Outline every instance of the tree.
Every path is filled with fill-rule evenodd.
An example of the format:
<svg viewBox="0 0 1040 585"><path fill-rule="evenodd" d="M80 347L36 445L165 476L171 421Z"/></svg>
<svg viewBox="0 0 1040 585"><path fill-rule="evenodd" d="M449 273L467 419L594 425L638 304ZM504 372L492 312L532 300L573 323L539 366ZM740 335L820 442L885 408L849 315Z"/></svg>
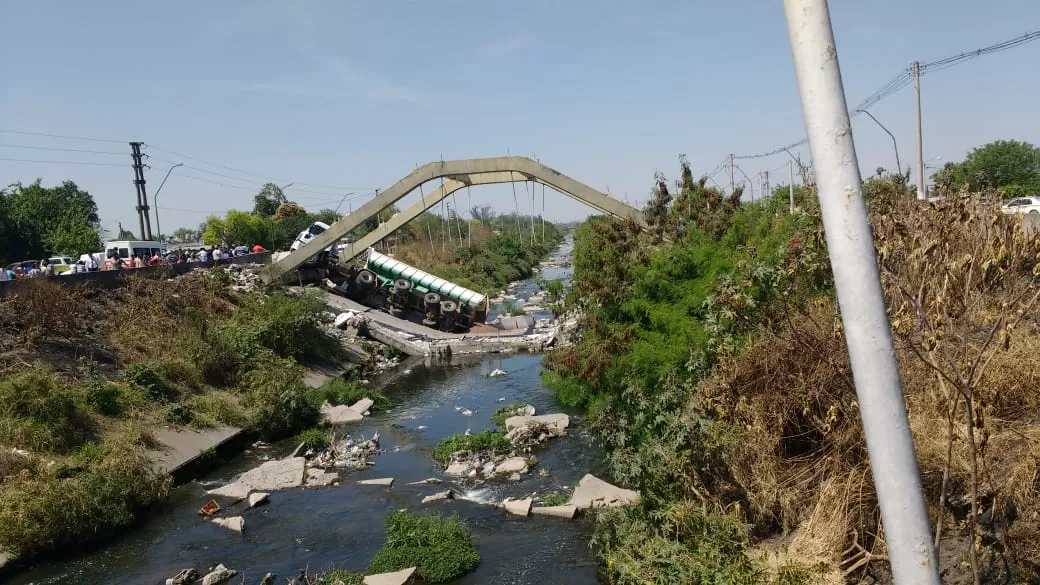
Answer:
<svg viewBox="0 0 1040 585"><path fill-rule="evenodd" d="M993 188L1002 189L1009 196L1034 195L1040 192L1040 150L1029 143L1012 140L999 140L974 149L962 163L948 164L940 171L932 176L939 189L957 190L965 184L970 189Z"/></svg>
<svg viewBox="0 0 1040 585"><path fill-rule="evenodd" d="M224 221L224 240L227 245L245 245L250 246L260 242L264 233L264 218L259 217L242 211L230 210Z"/></svg>
<svg viewBox="0 0 1040 585"><path fill-rule="evenodd" d="M270 217L275 214L279 207L287 202L283 189L273 183L266 183L254 197L254 203L253 214L260 217Z"/></svg>
<svg viewBox="0 0 1040 585"><path fill-rule="evenodd" d="M220 245L225 243L226 235L226 225L222 218L215 216L210 216L206 219L202 233L202 240L207 245Z"/></svg>
<svg viewBox="0 0 1040 585"><path fill-rule="evenodd" d="M480 206L473 206L470 211L472 217L476 219L482 225L490 226L495 216L492 206L488 205L484 205Z"/></svg>
<svg viewBox="0 0 1040 585"><path fill-rule="evenodd" d="M4 255L8 258L22 259L37 258L52 254L75 255L100 249L99 221L96 203L88 192L79 189L75 183L67 181L53 188L45 188L39 180L27 186L17 183L0 192L0 226L5 228Z"/></svg>
<svg viewBox="0 0 1040 585"><path fill-rule="evenodd" d="M122 225L119 221L118 226L117 240L123 241L124 240L134 240L138 237L134 233L126 229Z"/></svg>
<svg viewBox="0 0 1040 585"><path fill-rule="evenodd" d="M177 229L173 234L174 238L182 242L190 241L195 239L198 232L197 230L192 228L183 227Z"/></svg>
<svg viewBox="0 0 1040 585"><path fill-rule="evenodd" d="M330 225L340 220L342 216L334 210L328 209L324 209L312 215L313 219Z"/></svg>

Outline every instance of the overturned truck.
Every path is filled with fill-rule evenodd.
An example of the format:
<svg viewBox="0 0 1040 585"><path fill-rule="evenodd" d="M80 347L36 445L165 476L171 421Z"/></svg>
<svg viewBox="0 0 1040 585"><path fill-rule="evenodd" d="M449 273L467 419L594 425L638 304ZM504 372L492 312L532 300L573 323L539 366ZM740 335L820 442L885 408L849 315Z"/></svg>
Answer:
<svg viewBox="0 0 1040 585"><path fill-rule="evenodd" d="M486 295L466 288L404 263L370 248L363 267L351 266L346 271L347 279L337 287L337 291L366 305L387 310L390 314L404 318L418 314L423 325L448 332L467 331L474 325L485 321L489 310L489 300Z"/></svg>

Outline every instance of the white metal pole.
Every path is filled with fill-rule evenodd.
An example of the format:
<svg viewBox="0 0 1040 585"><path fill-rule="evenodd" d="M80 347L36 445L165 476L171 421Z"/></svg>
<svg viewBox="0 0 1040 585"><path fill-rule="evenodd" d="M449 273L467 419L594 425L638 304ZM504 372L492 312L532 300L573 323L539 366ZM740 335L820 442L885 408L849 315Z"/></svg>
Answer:
<svg viewBox="0 0 1040 585"><path fill-rule="evenodd" d="M789 161L789 203L790 213L794 214L794 188L793 181L794 183L793 166L793 161Z"/></svg>
<svg viewBox="0 0 1040 585"><path fill-rule="evenodd" d="M865 203L829 13L827 0L784 0L785 10L809 143L814 161L823 222L877 496L879 501L895 585L939 585L936 556L897 365Z"/></svg>
<svg viewBox="0 0 1040 585"><path fill-rule="evenodd" d="M925 172L923 156L923 144L922 119L920 89L920 67L919 62L915 61L912 65L913 76L914 80L915 100L916 133L917 145L918 178L917 197L920 201L927 199L927 191L925 181Z"/></svg>

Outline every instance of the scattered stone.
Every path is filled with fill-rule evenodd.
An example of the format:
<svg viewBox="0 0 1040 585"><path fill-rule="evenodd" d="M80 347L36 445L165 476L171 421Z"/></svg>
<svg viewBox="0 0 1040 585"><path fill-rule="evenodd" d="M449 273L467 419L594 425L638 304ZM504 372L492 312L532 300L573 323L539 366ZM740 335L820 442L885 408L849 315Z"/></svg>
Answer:
<svg viewBox="0 0 1040 585"><path fill-rule="evenodd" d="M507 513L518 516L525 517L529 515L533 502L531 497L517 500L510 498L505 499L501 504Z"/></svg>
<svg viewBox="0 0 1040 585"><path fill-rule="evenodd" d="M374 400L367 398L363 398L354 404L349 407L357 412L362 413L369 411L374 404Z"/></svg>
<svg viewBox="0 0 1040 585"><path fill-rule="evenodd" d="M255 507L264 503L267 503L269 499L269 493L265 492L254 492L249 495L247 499L248 505L251 508Z"/></svg>
<svg viewBox="0 0 1040 585"><path fill-rule="evenodd" d="M511 457L498 464L495 470L495 473L503 475L517 473L522 474L528 472L528 465L526 460L521 457Z"/></svg>
<svg viewBox="0 0 1040 585"><path fill-rule="evenodd" d="M507 432L517 428L536 423L541 424L563 430L569 426L569 415L561 413L554 413L537 416L518 416L510 417L505 420L505 427Z"/></svg>
<svg viewBox="0 0 1040 585"><path fill-rule="evenodd" d="M442 480L435 478L427 478L427 479L406 484L406 485L411 486L430 484L438 484L442 483Z"/></svg>
<svg viewBox="0 0 1040 585"><path fill-rule="evenodd" d="M363 485L382 486L391 487L394 481L394 478L379 478L375 479L360 480L356 483L359 485Z"/></svg>
<svg viewBox="0 0 1040 585"><path fill-rule="evenodd" d="M365 576L363 580L364 585L406 585L413 581L413 577L417 569L413 567L390 573L384 573Z"/></svg>
<svg viewBox="0 0 1040 585"><path fill-rule="evenodd" d="M538 422L533 422L526 425L514 428L507 433L506 437L515 448L529 448L544 443L550 439L566 435L566 431L558 425L550 425Z"/></svg>
<svg viewBox="0 0 1040 585"><path fill-rule="evenodd" d="M316 468L306 469L306 484L309 486L321 487L331 485L340 479L338 473Z"/></svg>
<svg viewBox="0 0 1040 585"><path fill-rule="evenodd" d="M307 445L305 442L301 442L289 457L303 457L307 450Z"/></svg>
<svg viewBox="0 0 1040 585"><path fill-rule="evenodd" d="M462 462L451 462L445 470L445 474L450 476L461 477L467 474L472 468L469 464Z"/></svg>
<svg viewBox="0 0 1040 585"><path fill-rule="evenodd" d="M446 490L441 492L440 492L424 497L421 503L424 504L443 500L452 499L453 495L451 490Z"/></svg>
<svg viewBox="0 0 1040 585"><path fill-rule="evenodd" d="M497 377L507 375L507 372L503 370L496 368L487 375L490 377Z"/></svg>
<svg viewBox="0 0 1040 585"><path fill-rule="evenodd" d="M252 490L250 486L237 482L233 482L224 486L208 491L207 494L228 498L237 501L241 500L247 497Z"/></svg>
<svg viewBox="0 0 1040 585"><path fill-rule="evenodd" d="M528 314L537 312L541 312L546 310L545 308L538 305L533 304L529 305L525 305L523 308L523 311Z"/></svg>
<svg viewBox="0 0 1040 585"><path fill-rule="evenodd" d="M578 508L574 505L567 504L569 505L550 506L544 507L534 507L530 510L532 515L557 517L561 518L572 519L575 515Z"/></svg>
<svg viewBox="0 0 1040 585"><path fill-rule="evenodd" d="M236 575L238 571L227 569L223 564L219 564L203 578L202 585L219 585L227 581Z"/></svg>
<svg viewBox="0 0 1040 585"><path fill-rule="evenodd" d="M272 573L266 573L259 585L274 585L275 581L276 575Z"/></svg>
<svg viewBox="0 0 1040 585"><path fill-rule="evenodd" d="M569 504L573 505L582 510L593 508L611 508L634 504L640 502L640 494L636 491L620 488L606 482L590 474L586 474L580 481L571 498Z"/></svg>
<svg viewBox="0 0 1040 585"><path fill-rule="evenodd" d="M339 441L334 440L331 446L311 459L310 463L312 467L323 469L343 469L362 470L371 464L369 457L379 451L378 432L372 438L367 440L362 439L356 440L347 437Z"/></svg>
<svg viewBox="0 0 1040 585"><path fill-rule="evenodd" d="M327 424L342 424L358 422L362 421L364 417L363 414L346 405L330 406L327 401L321 407L319 411L323 422Z"/></svg>
<svg viewBox="0 0 1040 585"><path fill-rule="evenodd" d="M359 312L355 311L347 311L336 315L333 321L334 326L339 329L345 329L349 327L358 327L360 324Z"/></svg>
<svg viewBox="0 0 1040 585"><path fill-rule="evenodd" d="M533 416L536 414L536 410L534 406L529 404L526 404L516 409L515 416Z"/></svg>
<svg viewBox="0 0 1040 585"><path fill-rule="evenodd" d="M232 516L234 517L220 518L214 518L209 520L216 525L233 531L238 533L242 533L244 526L244 519L240 516Z"/></svg>
<svg viewBox="0 0 1040 585"><path fill-rule="evenodd" d="M513 473L508 479L511 481L517 482L521 481L521 477L520 473Z"/></svg>
<svg viewBox="0 0 1040 585"><path fill-rule="evenodd" d="M181 570L178 574L173 577L166 579L166 585L190 585L196 582L199 578L198 572L193 568Z"/></svg>

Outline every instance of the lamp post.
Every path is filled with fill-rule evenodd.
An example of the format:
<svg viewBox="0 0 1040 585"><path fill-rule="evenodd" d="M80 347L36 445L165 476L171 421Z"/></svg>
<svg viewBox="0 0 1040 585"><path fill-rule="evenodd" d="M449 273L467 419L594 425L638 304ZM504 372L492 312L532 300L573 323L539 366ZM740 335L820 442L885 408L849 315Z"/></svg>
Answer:
<svg viewBox="0 0 1040 585"><path fill-rule="evenodd" d="M889 135L893 143L897 165L897 171L901 176L902 172L897 143L895 136L873 115L869 111L861 109L857 109L856 112L865 114L873 120L883 131Z"/></svg>
<svg viewBox="0 0 1040 585"><path fill-rule="evenodd" d="M162 238L162 234L159 221L159 212L158 197L166 181L174 169L180 166L183 166L183 163L177 163L170 167L160 185L153 196L153 200L156 208L155 212L156 214L156 230L160 238Z"/></svg>

